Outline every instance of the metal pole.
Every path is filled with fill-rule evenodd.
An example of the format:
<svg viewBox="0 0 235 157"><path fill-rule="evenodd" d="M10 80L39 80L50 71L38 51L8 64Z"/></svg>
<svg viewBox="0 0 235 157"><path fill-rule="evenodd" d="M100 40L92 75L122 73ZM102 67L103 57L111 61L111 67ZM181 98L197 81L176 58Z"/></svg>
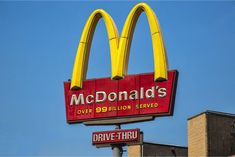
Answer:
<svg viewBox="0 0 235 157"><path fill-rule="evenodd" d="M123 152L122 145L118 144L114 145L112 145L113 157L122 157ZM117 124L115 128L116 130L121 129L121 128L120 124Z"/></svg>

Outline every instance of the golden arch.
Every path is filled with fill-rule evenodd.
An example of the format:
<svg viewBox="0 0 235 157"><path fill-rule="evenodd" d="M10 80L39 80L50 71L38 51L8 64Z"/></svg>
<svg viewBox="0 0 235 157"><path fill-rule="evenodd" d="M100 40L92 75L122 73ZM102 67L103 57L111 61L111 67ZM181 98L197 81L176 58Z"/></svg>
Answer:
<svg viewBox="0 0 235 157"><path fill-rule="evenodd" d="M84 28L80 41L78 48L77 53L75 60L74 66L71 83L71 89L75 89L82 88L82 83L86 76L89 57L90 49L94 32L97 24L100 18L103 18L105 23L108 34L109 40L110 49L111 57L112 75L112 79L121 79L126 75L128 67L128 63L130 51L130 47L136 23L141 13L145 12L148 20L151 33L153 49L154 59L154 77L155 81L167 80L167 69L168 69L166 52L160 28L157 18L155 14L151 8L145 3L139 3L131 10L126 20L123 28L122 33L120 39L119 36L118 31L114 22L110 15L102 9L95 10L89 17Z"/></svg>

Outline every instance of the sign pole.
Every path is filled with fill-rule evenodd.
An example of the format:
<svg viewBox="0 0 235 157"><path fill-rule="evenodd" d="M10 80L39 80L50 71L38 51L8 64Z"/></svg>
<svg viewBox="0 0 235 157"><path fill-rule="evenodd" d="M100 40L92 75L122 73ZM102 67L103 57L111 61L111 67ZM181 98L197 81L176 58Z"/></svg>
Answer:
<svg viewBox="0 0 235 157"><path fill-rule="evenodd" d="M113 157L122 157L123 152L122 145L120 144L116 144L112 145L112 147ZM115 128L115 130L117 130L121 129L121 125L119 124L117 124Z"/></svg>

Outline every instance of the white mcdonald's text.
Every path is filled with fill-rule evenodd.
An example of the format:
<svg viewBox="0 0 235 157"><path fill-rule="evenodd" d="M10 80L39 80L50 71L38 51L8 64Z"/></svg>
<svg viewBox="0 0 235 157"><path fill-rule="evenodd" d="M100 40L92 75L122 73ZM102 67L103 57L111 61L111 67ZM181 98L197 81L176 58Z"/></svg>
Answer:
<svg viewBox="0 0 235 157"><path fill-rule="evenodd" d="M153 86L150 88L145 90L144 87L141 87L140 90L131 90L130 92L124 91L119 91L118 93L114 92L111 92L107 94L105 91L96 91L94 96L91 94L83 96L85 95L82 93L81 93L77 96L76 94L72 94L70 102L70 106L75 105L84 105L86 102L86 104L101 103L106 101L107 100L111 102L118 100L118 101L133 100L148 98L147 99L155 98L156 96L160 98L163 98L167 96L167 93L166 88L161 88L158 86Z"/></svg>

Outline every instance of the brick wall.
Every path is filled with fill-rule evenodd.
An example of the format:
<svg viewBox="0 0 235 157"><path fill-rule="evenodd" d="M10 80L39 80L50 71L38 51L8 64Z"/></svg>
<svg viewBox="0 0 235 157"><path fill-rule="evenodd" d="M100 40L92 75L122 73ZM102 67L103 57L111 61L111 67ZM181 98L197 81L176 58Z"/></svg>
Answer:
<svg viewBox="0 0 235 157"><path fill-rule="evenodd" d="M128 153L128 157L142 157L142 145L130 145L132 146L128 146L128 151L127 149Z"/></svg>
<svg viewBox="0 0 235 157"><path fill-rule="evenodd" d="M191 156L206 156L208 155L207 148L207 133L206 129L207 127L206 118L206 114L202 114L202 115L195 117L189 120L188 121L188 155Z"/></svg>
<svg viewBox="0 0 235 157"><path fill-rule="evenodd" d="M128 157L142 157L143 154L143 157L153 157L170 156L178 156L182 157L187 156L187 147L176 146L174 145L169 145L153 143L144 142L142 145L138 145L128 146Z"/></svg>
<svg viewBox="0 0 235 157"><path fill-rule="evenodd" d="M211 111L207 111L205 112L188 119L188 155L191 156L230 156L235 154L235 135L231 135L232 129L232 125L235 121L235 116L234 114L230 114L218 112Z"/></svg>
<svg viewBox="0 0 235 157"><path fill-rule="evenodd" d="M231 133L232 127L233 122L235 122L235 117L229 116L225 116L217 114L209 113L207 115L207 121L208 125L207 129L208 133L208 155L211 156L227 156L235 154L235 135L234 137Z"/></svg>
<svg viewBox="0 0 235 157"><path fill-rule="evenodd" d="M173 156L171 157L175 156L186 157L188 153L186 152L188 151L187 147L184 147L172 145L157 144L151 143L144 143L143 148L143 157L156 157L169 156Z"/></svg>

